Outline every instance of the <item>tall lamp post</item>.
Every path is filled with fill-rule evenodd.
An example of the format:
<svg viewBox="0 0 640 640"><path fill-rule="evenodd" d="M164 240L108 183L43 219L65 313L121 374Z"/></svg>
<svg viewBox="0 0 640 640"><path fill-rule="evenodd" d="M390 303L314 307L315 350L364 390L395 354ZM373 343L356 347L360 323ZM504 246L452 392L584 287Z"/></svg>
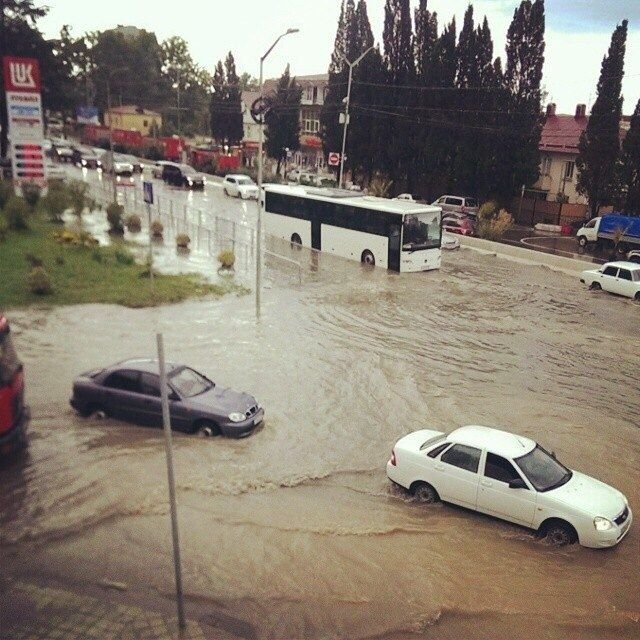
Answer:
<svg viewBox="0 0 640 640"><path fill-rule="evenodd" d="M111 95L110 84L112 76L118 73L129 70L127 68L121 67L108 72L107 79L107 110L109 114L109 139L110 155L112 174L112 188L113 202L117 204L116 176L114 168L113 133L113 115L111 111Z"/></svg>
<svg viewBox="0 0 640 640"><path fill-rule="evenodd" d="M262 266L261 246L262 240L262 210L263 206L262 202L263 156L264 113L259 127L258 164L258 214L256 240L256 317L260 317ZM263 65L264 61L282 38L290 34L296 33L300 30L296 28L290 28L278 37L267 51L260 59L259 88L261 103L263 99Z"/></svg>
<svg viewBox="0 0 640 640"><path fill-rule="evenodd" d="M344 62L349 66L348 87L345 102L345 108L342 147L340 159L340 170L338 186L339 188L343 188L343 183L344 163L347 134L347 130L349 122L349 111L352 76L353 68L375 47L371 46L358 57L355 61L350 62L344 57Z"/></svg>

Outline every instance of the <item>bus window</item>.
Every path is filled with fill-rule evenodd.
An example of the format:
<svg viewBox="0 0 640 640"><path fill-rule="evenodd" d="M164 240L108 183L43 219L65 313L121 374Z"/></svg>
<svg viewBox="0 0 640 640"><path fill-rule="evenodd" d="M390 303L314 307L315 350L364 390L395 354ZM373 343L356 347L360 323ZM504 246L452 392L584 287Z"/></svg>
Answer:
<svg viewBox="0 0 640 640"><path fill-rule="evenodd" d="M430 247L436 247L440 246L440 236L441 232L437 214L428 213L423 214L411 214L406 216L403 225L403 251L413 251Z"/></svg>

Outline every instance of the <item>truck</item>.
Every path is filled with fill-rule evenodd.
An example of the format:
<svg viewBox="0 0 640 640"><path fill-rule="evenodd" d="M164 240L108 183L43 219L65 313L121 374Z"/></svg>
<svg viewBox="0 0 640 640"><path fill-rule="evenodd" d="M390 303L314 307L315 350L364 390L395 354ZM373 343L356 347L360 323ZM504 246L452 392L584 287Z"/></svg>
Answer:
<svg viewBox="0 0 640 640"><path fill-rule="evenodd" d="M23 366L17 355L13 344L8 319L0 312L0 458L13 453L23 448L26 444L26 430L30 417L29 407L25 404L24 391L24 379Z"/></svg>
<svg viewBox="0 0 640 640"><path fill-rule="evenodd" d="M582 248L594 243L604 247L608 245L622 255L633 249L640 249L640 217L616 213L612 213L592 219L578 230L576 236L579 244Z"/></svg>

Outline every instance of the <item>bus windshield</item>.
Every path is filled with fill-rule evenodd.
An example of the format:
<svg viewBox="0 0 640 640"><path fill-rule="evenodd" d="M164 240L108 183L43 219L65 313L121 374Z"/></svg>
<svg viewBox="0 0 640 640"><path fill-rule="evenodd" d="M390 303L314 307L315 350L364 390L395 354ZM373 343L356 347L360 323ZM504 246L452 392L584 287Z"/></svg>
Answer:
<svg viewBox="0 0 640 640"><path fill-rule="evenodd" d="M403 225L403 243L402 247L403 251L413 251L430 248L439 247L441 243L441 232L438 213L410 214L405 217Z"/></svg>

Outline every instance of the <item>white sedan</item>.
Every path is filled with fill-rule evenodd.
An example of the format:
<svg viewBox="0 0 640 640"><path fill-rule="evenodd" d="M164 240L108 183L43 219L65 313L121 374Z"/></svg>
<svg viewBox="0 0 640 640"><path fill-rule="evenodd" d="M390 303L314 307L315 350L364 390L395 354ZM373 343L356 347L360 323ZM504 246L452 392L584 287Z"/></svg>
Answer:
<svg viewBox="0 0 640 640"><path fill-rule="evenodd" d="M238 197L242 199L250 198L254 199L258 199L258 187L249 176L242 175L238 175L228 174L223 181L223 190L226 195Z"/></svg>
<svg viewBox="0 0 640 640"><path fill-rule="evenodd" d="M460 248L460 241L456 235L447 232L443 232L441 240L441 248L447 250L454 250Z"/></svg>
<svg viewBox="0 0 640 640"><path fill-rule="evenodd" d="M627 500L621 492L597 480L566 467L533 440L503 431L481 426L466 426L455 430L447 436L442 432L427 430L415 431L396 442L387 466L387 475L392 481L409 490L418 498L428 503L442 500L485 513L536 530L554 545L564 545L578 541L582 546L598 548L615 546L628 532L632 522L632 513Z"/></svg>
<svg viewBox="0 0 640 640"><path fill-rule="evenodd" d="M631 262L619 261L604 264L600 269L583 271L580 278L581 282L588 285L590 289L602 289L606 291L631 298L640 301L640 264Z"/></svg>

